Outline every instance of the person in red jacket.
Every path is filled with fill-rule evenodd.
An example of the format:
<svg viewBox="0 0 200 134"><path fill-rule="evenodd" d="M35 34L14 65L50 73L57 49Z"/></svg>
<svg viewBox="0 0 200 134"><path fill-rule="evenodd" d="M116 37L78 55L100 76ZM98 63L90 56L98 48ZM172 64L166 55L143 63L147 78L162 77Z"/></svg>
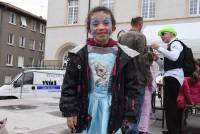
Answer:
<svg viewBox="0 0 200 134"><path fill-rule="evenodd" d="M196 104L200 104L200 59L196 59L195 62L196 65L196 69L194 73L193 73L191 77L186 77L184 80L184 82L182 86L177 99L178 106L181 110L182 109L184 108L186 104L192 104L192 105Z"/></svg>

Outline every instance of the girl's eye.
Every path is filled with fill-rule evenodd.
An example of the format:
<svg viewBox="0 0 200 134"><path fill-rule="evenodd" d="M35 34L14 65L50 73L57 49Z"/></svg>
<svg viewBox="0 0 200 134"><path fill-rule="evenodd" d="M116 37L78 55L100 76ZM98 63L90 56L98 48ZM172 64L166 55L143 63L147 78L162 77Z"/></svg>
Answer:
<svg viewBox="0 0 200 134"><path fill-rule="evenodd" d="M100 22L96 20L92 20L94 21L91 21L91 23L93 26L97 26L99 23Z"/></svg>
<svg viewBox="0 0 200 134"><path fill-rule="evenodd" d="M103 23L107 25L111 23L110 22L109 20L104 20Z"/></svg>
<svg viewBox="0 0 200 134"><path fill-rule="evenodd" d="M98 25L98 23L94 23L91 25L96 26Z"/></svg>

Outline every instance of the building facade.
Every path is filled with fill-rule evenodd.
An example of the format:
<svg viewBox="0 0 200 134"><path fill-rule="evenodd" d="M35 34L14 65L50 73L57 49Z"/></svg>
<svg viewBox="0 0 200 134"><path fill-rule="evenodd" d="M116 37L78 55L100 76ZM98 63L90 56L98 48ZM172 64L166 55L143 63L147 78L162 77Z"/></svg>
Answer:
<svg viewBox="0 0 200 134"><path fill-rule="evenodd" d="M196 51L195 53L200 53L200 47L196 46L200 43L200 37L198 36L200 33L200 0L135 0L72 0L49 0L48 8L47 29L46 39L45 58L45 64L50 65L57 65L61 66L65 64L66 60L67 52L72 48L78 45L83 45L85 41L88 36L86 30L85 22L88 10L96 6L101 5L108 7L112 10L117 21L116 30L112 35L114 39L117 39L117 34L122 30L126 31L130 29L130 22L131 18L138 15L143 16L144 20L144 26L143 33L147 36L148 42L155 41L161 43L161 41L157 35L158 30L164 25L172 25L177 27L178 37L184 40L191 45L192 49ZM189 39L187 34L193 35ZM181 30L185 29L185 31Z"/></svg>
<svg viewBox="0 0 200 134"><path fill-rule="evenodd" d="M7 3L1 2L0 3L0 85L10 82L19 72L21 72L24 67L35 67L43 65L44 53L45 43L46 21L46 20L38 16L32 14L26 11Z"/></svg>

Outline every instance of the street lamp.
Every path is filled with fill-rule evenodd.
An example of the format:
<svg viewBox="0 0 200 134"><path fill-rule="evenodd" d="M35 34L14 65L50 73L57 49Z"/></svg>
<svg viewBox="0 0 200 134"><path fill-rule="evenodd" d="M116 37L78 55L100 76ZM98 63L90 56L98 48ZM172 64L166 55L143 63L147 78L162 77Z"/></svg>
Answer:
<svg viewBox="0 0 200 134"><path fill-rule="evenodd" d="M88 14L90 12L91 0L89 0L88 5ZM87 33L86 36L87 34L86 39L88 39L88 31L87 29ZM87 27L87 24L86 25Z"/></svg>

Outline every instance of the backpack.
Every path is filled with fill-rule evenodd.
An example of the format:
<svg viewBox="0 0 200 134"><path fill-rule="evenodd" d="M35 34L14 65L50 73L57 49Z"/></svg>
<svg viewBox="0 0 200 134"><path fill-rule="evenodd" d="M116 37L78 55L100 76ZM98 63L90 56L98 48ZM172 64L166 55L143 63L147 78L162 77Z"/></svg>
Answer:
<svg viewBox="0 0 200 134"><path fill-rule="evenodd" d="M121 30L117 33L117 38L119 43L120 41L121 34L122 35L126 33L126 31L125 30Z"/></svg>
<svg viewBox="0 0 200 134"><path fill-rule="evenodd" d="M192 49L187 46L181 41L176 39L176 40L173 41L177 41L181 43L183 47L183 58L182 67L184 72L184 76L187 77L191 76L192 74L195 70L195 65L194 58L193 54Z"/></svg>

